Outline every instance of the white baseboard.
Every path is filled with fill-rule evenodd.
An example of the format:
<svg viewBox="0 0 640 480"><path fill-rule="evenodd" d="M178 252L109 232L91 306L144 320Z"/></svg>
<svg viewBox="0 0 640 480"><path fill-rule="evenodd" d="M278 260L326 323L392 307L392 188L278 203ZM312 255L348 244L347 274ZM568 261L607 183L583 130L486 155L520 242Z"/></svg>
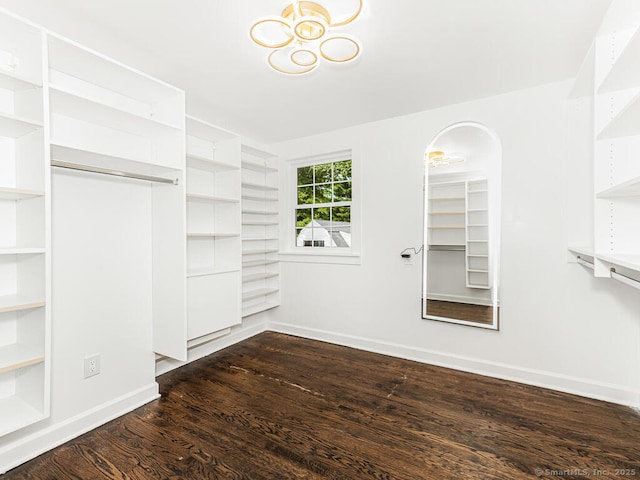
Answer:
<svg viewBox="0 0 640 480"><path fill-rule="evenodd" d="M93 408L80 414L63 421L37 431L0 449L0 475L35 457L106 423L158 398L158 384L154 382L146 386Z"/></svg>
<svg viewBox="0 0 640 480"><path fill-rule="evenodd" d="M450 302L469 304L475 305L492 306L492 299L486 299L463 296L446 294L439 294L428 294L427 299L432 300Z"/></svg>
<svg viewBox="0 0 640 480"><path fill-rule="evenodd" d="M326 342L381 354L491 377L551 389L594 399L606 401L636 408L640 408L640 391L631 389L624 386L599 382L594 382L587 379L572 377L551 372L519 367L473 358L375 340L277 322L268 322L268 330Z"/></svg>
<svg viewBox="0 0 640 480"><path fill-rule="evenodd" d="M171 358L163 357L156 360L156 376L158 376L180 367L247 339L265 331L266 329L266 320L249 327L240 327L236 329L232 329L230 333L189 349L187 353L187 361L182 362Z"/></svg>

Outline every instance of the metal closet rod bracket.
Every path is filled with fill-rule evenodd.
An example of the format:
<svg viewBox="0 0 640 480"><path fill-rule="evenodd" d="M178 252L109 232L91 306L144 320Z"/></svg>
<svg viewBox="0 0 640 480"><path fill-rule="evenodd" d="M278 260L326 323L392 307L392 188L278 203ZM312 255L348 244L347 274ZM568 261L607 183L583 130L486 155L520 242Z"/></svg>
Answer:
<svg viewBox="0 0 640 480"><path fill-rule="evenodd" d="M178 178L172 179L161 177L145 175L108 169L66 162L55 160L51 160L51 166L55 167L75 170L87 172L135 179L167 184L178 185Z"/></svg>
<svg viewBox="0 0 640 480"><path fill-rule="evenodd" d="M616 272L615 268L610 268L610 277L621 282L636 289L640 289L640 281L627 276Z"/></svg>

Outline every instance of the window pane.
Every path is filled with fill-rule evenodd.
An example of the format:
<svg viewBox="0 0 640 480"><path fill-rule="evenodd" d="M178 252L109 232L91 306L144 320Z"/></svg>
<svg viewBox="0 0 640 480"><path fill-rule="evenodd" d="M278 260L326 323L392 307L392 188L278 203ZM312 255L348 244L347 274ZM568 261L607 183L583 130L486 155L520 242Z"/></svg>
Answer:
<svg viewBox="0 0 640 480"><path fill-rule="evenodd" d="M314 204L313 197L313 185L308 187L298 187L298 205Z"/></svg>
<svg viewBox="0 0 640 480"><path fill-rule="evenodd" d="M350 223L351 219L351 207L347 206L342 207L332 207L332 219L334 228L336 228L336 224L343 223Z"/></svg>
<svg viewBox="0 0 640 480"><path fill-rule="evenodd" d="M332 200L332 191L331 184L324 185L315 185L315 203L330 203Z"/></svg>
<svg viewBox="0 0 640 480"><path fill-rule="evenodd" d="M304 246L304 242L303 229L299 228L297 228L296 231L296 240L295 242L296 246Z"/></svg>
<svg viewBox="0 0 640 480"><path fill-rule="evenodd" d="M327 223L330 219L330 208L328 207L324 207L322 208L318 208L314 209L313 216L314 220L327 221Z"/></svg>
<svg viewBox="0 0 640 480"><path fill-rule="evenodd" d="M331 162L326 164L315 165L315 179L314 183L318 184L319 183L328 183L332 181L332 166Z"/></svg>
<svg viewBox="0 0 640 480"><path fill-rule="evenodd" d="M335 182L350 181L352 178L352 169L351 160L345 160L347 161L337 162L333 164L334 168L334 176L333 181Z"/></svg>
<svg viewBox="0 0 640 480"><path fill-rule="evenodd" d="M350 228L345 228L334 229L330 231L331 239L331 246L342 248L351 246L351 237Z"/></svg>
<svg viewBox="0 0 640 480"><path fill-rule="evenodd" d="M303 227L307 227L311 223L312 217L312 209L296 209L296 227L300 228Z"/></svg>
<svg viewBox="0 0 640 480"><path fill-rule="evenodd" d="M306 185L313 184L313 166L309 166L305 167L301 167L297 169L298 175L298 185Z"/></svg>
<svg viewBox="0 0 640 480"><path fill-rule="evenodd" d="M334 202L345 201L352 201L352 186L351 182L343 182L334 184Z"/></svg>

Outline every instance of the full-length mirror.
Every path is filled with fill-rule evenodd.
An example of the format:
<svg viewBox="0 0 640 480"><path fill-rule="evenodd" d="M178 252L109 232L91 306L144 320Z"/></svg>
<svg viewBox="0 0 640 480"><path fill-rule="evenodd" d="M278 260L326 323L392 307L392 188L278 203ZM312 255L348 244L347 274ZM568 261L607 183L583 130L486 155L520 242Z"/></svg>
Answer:
<svg viewBox="0 0 640 480"><path fill-rule="evenodd" d="M498 330L499 321L500 200L501 196L501 144L496 134L482 124L471 122L462 122L447 127L434 138L425 152L424 237L422 318Z"/></svg>

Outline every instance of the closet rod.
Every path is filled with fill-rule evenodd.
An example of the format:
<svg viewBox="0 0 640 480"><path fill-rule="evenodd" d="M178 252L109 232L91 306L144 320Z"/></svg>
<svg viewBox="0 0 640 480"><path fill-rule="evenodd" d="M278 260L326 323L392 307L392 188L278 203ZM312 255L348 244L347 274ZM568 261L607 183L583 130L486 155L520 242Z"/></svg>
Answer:
<svg viewBox="0 0 640 480"><path fill-rule="evenodd" d="M637 289L640 289L640 281L634 279L618 273L615 270L615 268L611 268L610 273L611 278L612 278L621 282L627 285Z"/></svg>
<svg viewBox="0 0 640 480"><path fill-rule="evenodd" d="M585 260L579 256L577 258L577 262L581 265L586 267L590 269L595 269L594 264Z"/></svg>
<svg viewBox="0 0 640 480"><path fill-rule="evenodd" d="M51 166L88 172L93 173L103 174L121 177L130 178L148 181L169 184L178 185L178 179L169 179L161 177L151 176L113 170L90 166L71 163L55 160L51 160Z"/></svg>

